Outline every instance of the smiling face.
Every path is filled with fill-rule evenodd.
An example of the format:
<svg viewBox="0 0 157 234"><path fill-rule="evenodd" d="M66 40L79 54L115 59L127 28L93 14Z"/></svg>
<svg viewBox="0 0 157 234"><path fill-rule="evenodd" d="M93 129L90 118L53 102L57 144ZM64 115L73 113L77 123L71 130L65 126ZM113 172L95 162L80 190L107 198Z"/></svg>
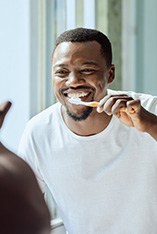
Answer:
<svg viewBox="0 0 157 234"><path fill-rule="evenodd" d="M112 82L114 78L114 66L107 67L105 58L101 52L101 48L100 44L95 41L91 41L82 43L78 42L64 42L59 44L56 48L54 52L52 61L53 65L52 67L53 85L54 91L57 98L62 104L66 110L69 116L76 120L82 120L88 118L89 114L96 110L93 108L80 105L71 104L68 100L70 98L79 98L83 101L98 101L103 98L106 94L107 84Z"/></svg>

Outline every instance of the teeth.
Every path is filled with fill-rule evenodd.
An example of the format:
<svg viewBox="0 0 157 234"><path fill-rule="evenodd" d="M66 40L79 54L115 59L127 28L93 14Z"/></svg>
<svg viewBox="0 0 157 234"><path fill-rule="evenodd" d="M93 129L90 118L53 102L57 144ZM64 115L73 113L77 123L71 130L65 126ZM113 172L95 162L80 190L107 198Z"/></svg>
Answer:
<svg viewBox="0 0 157 234"><path fill-rule="evenodd" d="M89 94L82 92L78 92L80 93L69 93L68 96L70 98L78 98L87 96Z"/></svg>

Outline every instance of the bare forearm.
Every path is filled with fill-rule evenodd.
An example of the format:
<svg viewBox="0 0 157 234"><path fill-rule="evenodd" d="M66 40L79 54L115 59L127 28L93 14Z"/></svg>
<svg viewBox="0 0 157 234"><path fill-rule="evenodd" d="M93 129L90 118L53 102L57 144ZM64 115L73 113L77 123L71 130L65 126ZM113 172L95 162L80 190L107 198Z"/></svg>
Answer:
<svg viewBox="0 0 157 234"><path fill-rule="evenodd" d="M157 116L152 114L152 116L151 120L150 125L147 129L146 132L149 134L157 141Z"/></svg>
<svg viewBox="0 0 157 234"><path fill-rule="evenodd" d="M135 119L134 117L132 118L134 125L134 127L140 131L145 132L146 132L151 136L157 141L157 115L154 114L148 111L142 107L141 107L139 112L135 113Z"/></svg>

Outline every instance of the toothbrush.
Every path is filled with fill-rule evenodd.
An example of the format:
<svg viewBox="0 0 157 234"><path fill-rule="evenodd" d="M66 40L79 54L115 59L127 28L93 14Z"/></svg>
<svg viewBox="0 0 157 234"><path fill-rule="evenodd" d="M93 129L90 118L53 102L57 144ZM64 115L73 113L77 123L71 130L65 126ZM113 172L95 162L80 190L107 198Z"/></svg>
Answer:
<svg viewBox="0 0 157 234"><path fill-rule="evenodd" d="M76 105L82 105L92 107L97 107L99 103L100 102L95 101L87 102L82 101L80 98L71 98L70 97L69 102ZM119 110L122 112L126 112L126 108L124 107L123 107ZM128 113L132 114L135 113L135 110L133 109Z"/></svg>
<svg viewBox="0 0 157 234"><path fill-rule="evenodd" d="M82 105L92 107L97 107L99 103L100 102L93 101L89 102L85 102L83 101L79 98L70 98L69 101L70 103L78 105Z"/></svg>

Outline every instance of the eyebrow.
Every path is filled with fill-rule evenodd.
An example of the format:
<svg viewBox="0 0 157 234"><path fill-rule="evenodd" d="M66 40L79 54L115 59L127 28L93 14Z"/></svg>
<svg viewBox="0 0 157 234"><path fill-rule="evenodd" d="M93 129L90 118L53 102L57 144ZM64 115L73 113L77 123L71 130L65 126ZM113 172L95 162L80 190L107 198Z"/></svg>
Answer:
<svg viewBox="0 0 157 234"><path fill-rule="evenodd" d="M65 67L67 65L65 64L57 64L53 66L53 68L60 67Z"/></svg>
<svg viewBox="0 0 157 234"><path fill-rule="evenodd" d="M81 65L94 65L98 66L98 65L95 61L91 60L92 61L87 61Z"/></svg>
<svg viewBox="0 0 157 234"><path fill-rule="evenodd" d="M92 61L87 61L82 64L81 65L81 66L86 65L92 65L99 66L96 62L91 60ZM68 64L60 63L62 64L57 64L53 66L53 68L60 67L66 67L67 65Z"/></svg>

